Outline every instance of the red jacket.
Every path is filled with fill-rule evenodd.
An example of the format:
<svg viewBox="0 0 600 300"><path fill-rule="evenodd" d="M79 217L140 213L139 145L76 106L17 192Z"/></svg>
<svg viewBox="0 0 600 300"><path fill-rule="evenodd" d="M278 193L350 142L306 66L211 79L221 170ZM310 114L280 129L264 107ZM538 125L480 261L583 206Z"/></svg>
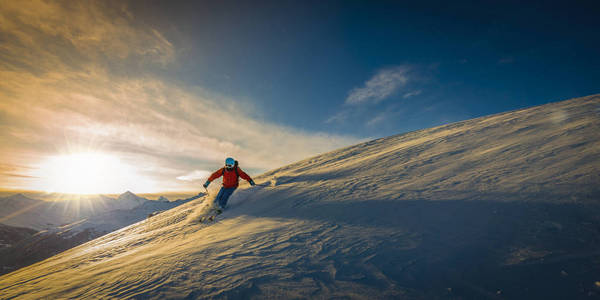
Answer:
<svg viewBox="0 0 600 300"><path fill-rule="evenodd" d="M211 175L207 180L211 182L219 177L223 176L223 187L228 188L238 187L239 183L239 180L237 175L235 169L229 170L225 167L218 170ZM245 173L241 168L237 167L236 166L239 176L240 177L248 181L252 180L250 176Z"/></svg>

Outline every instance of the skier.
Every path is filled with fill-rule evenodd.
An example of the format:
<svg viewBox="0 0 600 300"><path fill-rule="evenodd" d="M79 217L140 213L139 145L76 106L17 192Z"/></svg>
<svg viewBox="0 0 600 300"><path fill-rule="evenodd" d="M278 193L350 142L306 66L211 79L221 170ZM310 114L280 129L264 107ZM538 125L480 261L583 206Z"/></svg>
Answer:
<svg viewBox="0 0 600 300"><path fill-rule="evenodd" d="M238 166L238 162L232 158L227 158L225 161L225 167L218 170L211 175L204 184L204 188L207 188L212 181L222 176L223 176L223 181L222 186L215 200L218 207L216 212L221 212L225 208L228 199L239 185L239 177L243 178L249 182L251 186L255 185L254 181Z"/></svg>

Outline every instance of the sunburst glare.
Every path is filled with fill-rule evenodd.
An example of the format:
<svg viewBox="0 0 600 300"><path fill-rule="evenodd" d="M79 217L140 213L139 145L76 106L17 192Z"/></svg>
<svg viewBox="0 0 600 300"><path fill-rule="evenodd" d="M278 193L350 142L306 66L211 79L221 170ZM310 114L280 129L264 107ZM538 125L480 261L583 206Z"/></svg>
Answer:
<svg viewBox="0 0 600 300"><path fill-rule="evenodd" d="M38 188L51 193L89 194L106 193L119 193L132 188L126 185L134 179L139 179L135 185L138 187L141 181L143 185L144 180L140 178L132 167L120 161L118 157L104 153L92 152L74 153L49 157L46 161L43 162L38 170L38 176L43 180Z"/></svg>

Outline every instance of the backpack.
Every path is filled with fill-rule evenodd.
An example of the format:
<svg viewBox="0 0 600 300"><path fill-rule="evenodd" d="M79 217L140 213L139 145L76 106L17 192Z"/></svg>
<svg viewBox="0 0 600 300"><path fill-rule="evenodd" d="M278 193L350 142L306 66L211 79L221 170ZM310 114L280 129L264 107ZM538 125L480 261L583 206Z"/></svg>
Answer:
<svg viewBox="0 0 600 300"><path fill-rule="evenodd" d="M239 181L238 163L238 162L239 161L235 160L234 167L235 172L238 178ZM225 169L227 168L223 168L222 171L222 175L223 177L225 173Z"/></svg>

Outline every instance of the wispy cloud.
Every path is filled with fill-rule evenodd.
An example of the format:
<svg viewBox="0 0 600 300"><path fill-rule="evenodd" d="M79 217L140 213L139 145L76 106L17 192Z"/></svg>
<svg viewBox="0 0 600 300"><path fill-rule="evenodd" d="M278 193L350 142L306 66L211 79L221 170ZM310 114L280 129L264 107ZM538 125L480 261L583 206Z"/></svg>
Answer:
<svg viewBox="0 0 600 300"><path fill-rule="evenodd" d="M147 26L138 25L124 2L100 1L70 2L38 1L6 1L2 4L0 29L5 36L1 50L6 58L10 57L13 66L17 63L31 71L59 71L64 69L79 70L96 66L100 63L117 60L140 64L156 64L165 65L175 60L175 52L173 46L159 31Z"/></svg>
<svg viewBox="0 0 600 300"><path fill-rule="evenodd" d="M0 154L6 164L35 168L47 156L62 152L92 149L111 153L118 156L142 174L161 186L156 189L183 189L192 187L184 178L190 179L197 175L193 170L208 169L220 165L225 156L237 157L245 168L265 170L356 142L356 138L304 131L252 118L252 113L236 107L236 100L195 87L183 86L171 80L167 81L154 74L148 66L167 68L177 59L175 48L158 29L138 24L126 6L110 7L102 2L17 2L7 1L0 12L0 34L7 38L0 46L0 125ZM0 175L0 180L17 188L28 188L34 178L26 182ZM114 73L114 65L129 67L134 75L122 76ZM21 168L11 174L29 175L28 169Z"/></svg>
<svg viewBox="0 0 600 300"><path fill-rule="evenodd" d="M350 91L344 103L335 114L326 119L324 123L337 125L352 126L359 124L363 125L370 129L373 129L381 125L391 117L398 108L397 101L381 103L386 99L395 97L399 100L412 98L421 95L423 91L422 87L427 77L422 77L423 68L413 65L402 65L398 66L387 67L379 70L360 87L354 88Z"/></svg>
<svg viewBox="0 0 600 300"><path fill-rule="evenodd" d="M211 175L211 172L206 170L195 170L185 175L179 176L177 178L178 180L187 181L205 180L206 179Z"/></svg>
<svg viewBox="0 0 600 300"><path fill-rule="evenodd" d="M369 103L377 103L389 97L398 91L400 88L405 86L409 80L408 75L410 68L406 66L398 66L395 67L383 69L377 72L374 76L364 83L364 87L355 88L351 90L345 102L347 104L353 105Z"/></svg>
<svg viewBox="0 0 600 300"><path fill-rule="evenodd" d="M407 99L422 94L422 90L414 90L416 91L412 91L404 94L403 97L405 99Z"/></svg>
<svg viewBox="0 0 600 300"><path fill-rule="evenodd" d="M332 116L328 118L325 122L326 123L336 123L345 121L349 116L350 115L350 111L346 109L338 112Z"/></svg>
<svg viewBox="0 0 600 300"><path fill-rule="evenodd" d="M370 127L374 126L386 120L387 119L387 115L384 113L383 113L378 114L378 115L366 122L366 125Z"/></svg>

